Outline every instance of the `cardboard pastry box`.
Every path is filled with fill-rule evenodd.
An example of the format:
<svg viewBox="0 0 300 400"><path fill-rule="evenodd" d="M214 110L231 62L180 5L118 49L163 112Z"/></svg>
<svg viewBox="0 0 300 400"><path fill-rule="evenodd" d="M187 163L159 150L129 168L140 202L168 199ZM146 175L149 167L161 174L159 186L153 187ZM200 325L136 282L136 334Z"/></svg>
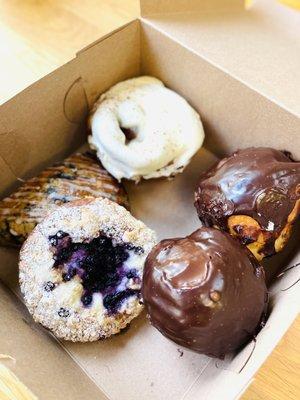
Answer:
<svg viewBox="0 0 300 400"><path fill-rule="evenodd" d="M206 132L205 149L201 149L184 172L173 180L154 180L135 185L127 185L134 215L156 230L160 239L187 234L200 225L193 204L193 190L200 173L211 165L215 159L236 149L251 146L267 146L289 150L300 160L300 58L299 13L272 2L260 1L250 10L245 11L243 0L142 0L141 4L142 18L131 22L80 51L74 59L30 87L0 107L0 195L4 196L16 188L20 180L34 175L47 165L70 154L86 141L86 116L100 93L119 81L143 74L157 76L169 87L183 95L201 114ZM109 340L86 344L76 344L57 340L43 328L35 324L22 303L18 288L17 250L0 248L0 310L1 314L0 335L0 352L14 357L16 362L8 365L41 400L73 399L154 400L235 399L242 393L255 373L293 321L299 310L299 286L295 285L288 289L300 277L296 267L282 277L274 280L270 288L270 314L266 326L258 335L256 345L252 341L240 352L221 361L180 349L148 324L144 314L132 322L129 330ZM270 271L294 265L299 259L299 230L288 249L271 260Z"/></svg>

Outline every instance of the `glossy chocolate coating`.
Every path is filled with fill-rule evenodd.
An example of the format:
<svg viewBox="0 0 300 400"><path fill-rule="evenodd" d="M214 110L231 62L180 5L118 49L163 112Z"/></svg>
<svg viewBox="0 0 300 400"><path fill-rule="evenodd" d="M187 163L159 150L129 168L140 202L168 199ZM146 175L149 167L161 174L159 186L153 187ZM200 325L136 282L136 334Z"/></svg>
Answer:
<svg viewBox="0 0 300 400"><path fill-rule="evenodd" d="M223 358L225 354L237 349L255 335L262 325L265 314L268 296L264 278L263 269L250 252L229 235L216 229L203 227L196 231L188 237L164 240L157 245L148 256L145 265L142 288L142 296L152 324L164 335L178 344L200 353L215 357Z"/></svg>
<svg viewBox="0 0 300 400"><path fill-rule="evenodd" d="M248 215L258 222L262 230L272 232L271 239L268 244L269 248L268 255L274 253L274 242L279 233L285 226L289 216L300 196L300 162L293 161L288 153L269 148L248 148L234 153L230 156L223 159L201 177L195 193L195 204L200 220L207 226L217 226L224 230L228 230L227 219L233 215Z"/></svg>

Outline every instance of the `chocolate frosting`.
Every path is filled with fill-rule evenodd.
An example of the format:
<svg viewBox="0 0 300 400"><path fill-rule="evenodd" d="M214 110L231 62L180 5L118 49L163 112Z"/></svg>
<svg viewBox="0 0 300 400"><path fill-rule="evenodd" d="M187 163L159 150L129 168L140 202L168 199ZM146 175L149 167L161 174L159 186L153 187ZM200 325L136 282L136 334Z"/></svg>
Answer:
<svg viewBox="0 0 300 400"><path fill-rule="evenodd" d="M223 159L201 177L195 193L195 204L200 219L207 226L215 225L225 230L227 229L227 218L232 215L246 215L255 219L260 225L263 230L278 232L282 230L287 222L288 217L295 205L296 200L300 199L300 163L292 160L290 153L269 148L250 148L238 151Z"/></svg>
<svg viewBox="0 0 300 400"><path fill-rule="evenodd" d="M265 314L268 298L263 269L251 253L228 234L213 228L207 228L203 227L187 237L164 240L157 244L148 256L145 265L142 288L142 296L152 324L164 335L175 342L197 352L216 357L223 358L226 353L237 349L255 335L262 325Z"/></svg>

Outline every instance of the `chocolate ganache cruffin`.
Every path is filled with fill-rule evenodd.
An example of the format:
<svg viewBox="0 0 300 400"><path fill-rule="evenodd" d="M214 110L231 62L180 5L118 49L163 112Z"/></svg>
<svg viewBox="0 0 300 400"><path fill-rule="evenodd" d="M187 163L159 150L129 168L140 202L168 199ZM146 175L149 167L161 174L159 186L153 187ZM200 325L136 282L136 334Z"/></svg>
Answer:
<svg viewBox="0 0 300 400"><path fill-rule="evenodd" d="M148 311L151 323L164 335L178 344L200 353L215 357L223 358L226 353L236 350L256 334L263 324L268 298L267 289L265 284L263 268L251 253L228 234L214 228L203 227L196 231L186 238L180 238L163 240L151 251L146 260L142 286L142 297Z"/></svg>
<svg viewBox="0 0 300 400"><path fill-rule="evenodd" d="M223 159L201 177L195 193L195 204L200 220L207 226L213 226L229 232L249 248L258 260L276 253L282 250L290 237L293 223L297 220L300 210L300 162L295 162L291 157L290 153L269 148L248 148L234 153L230 156Z"/></svg>

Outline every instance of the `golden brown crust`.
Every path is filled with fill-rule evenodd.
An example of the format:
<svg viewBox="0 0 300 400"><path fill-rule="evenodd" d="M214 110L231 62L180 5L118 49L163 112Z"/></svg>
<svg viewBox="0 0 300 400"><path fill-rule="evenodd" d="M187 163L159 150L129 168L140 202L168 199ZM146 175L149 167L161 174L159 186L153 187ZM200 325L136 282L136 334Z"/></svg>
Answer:
<svg viewBox="0 0 300 400"><path fill-rule="evenodd" d="M279 237L276 240L274 245L276 253L282 250L286 244L291 235L292 231L293 224L295 223L297 219L300 214L300 200L297 200L294 207L292 211L289 215L287 223L283 229L280 233Z"/></svg>
<svg viewBox="0 0 300 400"><path fill-rule="evenodd" d="M293 209L289 216L286 224L282 230L276 234L275 232L263 230L257 221L251 217L246 215L233 215L228 218L228 228L231 235L238 238L241 243L245 244L258 260L261 261L266 255L268 246L274 244L275 253L282 251L282 250L291 236L293 225L300 213L300 200L297 200Z"/></svg>
<svg viewBox="0 0 300 400"><path fill-rule="evenodd" d="M101 165L92 153L78 154L69 157L62 162L48 168L43 171L36 177L29 180L22 184L18 190L8 197L0 201L0 244L7 245L19 245L25 240L33 229L45 216L59 205L72 201L88 197L104 197L128 208L128 198L123 186L116 181Z"/></svg>

